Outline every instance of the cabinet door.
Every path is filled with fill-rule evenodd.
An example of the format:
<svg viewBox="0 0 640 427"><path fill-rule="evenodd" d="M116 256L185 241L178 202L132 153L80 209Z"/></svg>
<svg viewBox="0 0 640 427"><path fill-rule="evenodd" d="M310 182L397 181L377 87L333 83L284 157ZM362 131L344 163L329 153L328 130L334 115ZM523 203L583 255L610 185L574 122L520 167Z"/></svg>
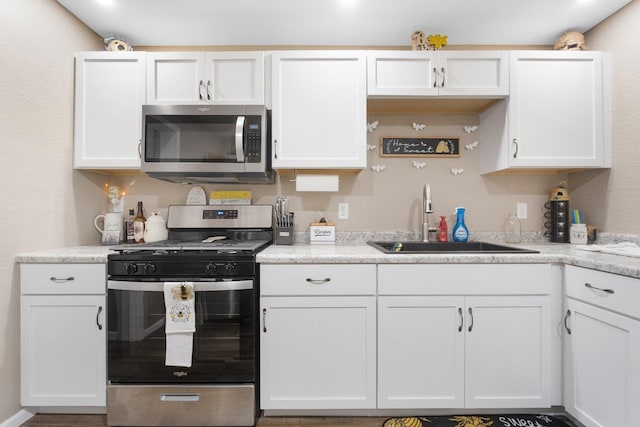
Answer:
<svg viewBox="0 0 640 427"><path fill-rule="evenodd" d="M376 319L375 296L365 297L261 297L260 392L261 409L353 409L376 408Z"/></svg>
<svg viewBox="0 0 640 427"><path fill-rule="evenodd" d="M507 51L440 51L439 56L439 62L437 66L439 94L441 96L470 96L503 97L509 95L509 80L508 65L509 59Z"/></svg>
<svg viewBox="0 0 640 427"><path fill-rule="evenodd" d="M378 388L378 407L382 409L409 408L464 408L464 365L465 351L463 321L464 297L428 296L379 297Z"/></svg>
<svg viewBox="0 0 640 427"><path fill-rule="evenodd" d="M640 410L638 406L640 399L640 321L571 299L567 299L568 318L565 323L570 334L566 335L568 346L565 356L565 407L568 412L587 427L629 427L637 425L640 418Z"/></svg>
<svg viewBox="0 0 640 427"><path fill-rule="evenodd" d="M272 53L272 91L273 159L272 164L274 168L366 168L366 67L364 52L336 51L283 51Z"/></svg>
<svg viewBox="0 0 640 427"><path fill-rule="evenodd" d="M603 79L603 57L599 52L542 52L525 51L511 52L510 67L509 130L508 158L512 167L604 167L609 156L605 151L605 143L608 115L608 91Z"/></svg>
<svg viewBox="0 0 640 427"><path fill-rule="evenodd" d="M466 347L466 393L465 400L467 408L500 408L549 407L551 390L550 381L551 356L550 351L550 301L548 296L479 296L467 298Z"/></svg>
<svg viewBox="0 0 640 427"><path fill-rule="evenodd" d="M367 77L368 81L367 92L369 96L438 96L436 57L436 52L422 51L403 52L385 51L369 51L367 55Z"/></svg>
<svg viewBox="0 0 640 427"><path fill-rule="evenodd" d="M204 53L200 52L148 52L147 57L147 104L197 104L206 102L206 88L204 64Z"/></svg>
<svg viewBox="0 0 640 427"><path fill-rule="evenodd" d="M76 56L74 155L74 168L79 169L140 169L140 158L138 149L141 137L141 107L145 99L145 52L80 52Z"/></svg>
<svg viewBox="0 0 640 427"><path fill-rule="evenodd" d="M21 297L21 405L26 406L106 406L106 358L105 295L80 296L76 295L52 296L30 295Z"/></svg>
<svg viewBox="0 0 640 427"><path fill-rule="evenodd" d="M215 104L264 105L265 98L264 79L264 52L216 52L205 54L206 96L206 101Z"/></svg>

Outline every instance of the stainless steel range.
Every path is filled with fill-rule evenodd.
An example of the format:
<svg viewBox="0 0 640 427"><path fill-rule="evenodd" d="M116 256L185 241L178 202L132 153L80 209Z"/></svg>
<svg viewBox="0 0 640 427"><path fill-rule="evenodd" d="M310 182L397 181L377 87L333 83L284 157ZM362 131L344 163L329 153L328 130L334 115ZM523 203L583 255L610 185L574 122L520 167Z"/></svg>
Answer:
<svg viewBox="0 0 640 427"><path fill-rule="evenodd" d="M259 280L259 269L254 256L272 242L272 205L228 206L170 206L167 219L170 240L154 243L114 246L116 253L108 256L108 370L107 421L109 425L130 426L251 426L255 424L257 408L257 304ZM195 317L195 329L186 349L192 352L187 361L175 366L170 364L165 290L167 285L182 289L193 288L192 306Z"/></svg>

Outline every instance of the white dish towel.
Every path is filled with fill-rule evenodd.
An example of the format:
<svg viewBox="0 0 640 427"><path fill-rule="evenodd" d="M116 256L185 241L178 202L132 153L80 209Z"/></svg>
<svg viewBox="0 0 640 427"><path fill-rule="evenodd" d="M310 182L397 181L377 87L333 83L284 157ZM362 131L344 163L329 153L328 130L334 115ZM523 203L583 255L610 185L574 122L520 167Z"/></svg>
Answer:
<svg viewBox="0 0 640 427"><path fill-rule="evenodd" d="M166 312L165 332L166 336L166 346L165 365L170 366L191 367L192 362L193 342L193 334L195 331L195 291L193 282L164 282L164 296Z"/></svg>

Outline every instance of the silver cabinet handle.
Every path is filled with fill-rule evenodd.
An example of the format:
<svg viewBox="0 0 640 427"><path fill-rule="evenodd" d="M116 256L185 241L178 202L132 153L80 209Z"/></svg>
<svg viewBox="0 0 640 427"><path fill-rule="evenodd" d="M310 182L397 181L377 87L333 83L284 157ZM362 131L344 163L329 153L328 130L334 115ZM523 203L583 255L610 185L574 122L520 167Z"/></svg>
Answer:
<svg viewBox="0 0 640 427"><path fill-rule="evenodd" d="M50 276L50 281L57 283L63 283L72 281L76 280L74 276L70 276L66 278L59 278L52 276L51 278Z"/></svg>
<svg viewBox="0 0 640 427"><path fill-rule="evenodd" d="M572 314L570 310L567 310L567 311L564 317L564 326L569 336L572 333L570 328L569 328L567 323L569 318L571 315Z"/></svg>
<svg viewBox="0 0 640 427"><path fill-rule="evenodd" d="M198 91L199 95L199 100L203 101L202 90L202 89L204 85L202 80L200 80L199 83Z"/></svg>
<svg viewBox="0 0 640 427"><path fill-rule="evenodd" d="M440 87L443 88L445 85L445 70L443 66L441 69L441 71L442 79Z"/></svg>
<svg viewBox="0 0 640 427"><path fill-rule="evenodd" d="M433 71L433 80L434 78L433 87L436 88L437 88L437 84L438 76L437 70L434 66Z"/></svg>
<svg viewBox="0 0 640 427"><path fill-rule="evenodd" d="M208 80L207 83L207 100L210 101L211 101L212 97L212 84L211 80Z"/></svg>
<svg viewBox="0 0 640 427"><path fill-rule="evenodd" d="M318 279L307 278L306 281L307 282L313 284L324 284L330 282L331 280L330 278Z"/></svg>
<svg viewBox="0 0 640 427"><path fill-rule="evenodd" d="M273 146L274 159L278 159L278 147L277 143L278 143L277 139L274 139L274 148Z"/></svg>
<svg viewBox="0 0 640 427"><path fill-rule="evenodd" d="M590 289L599 291L604 292L609 294L613 294L616 292L612 289L599 288L594 286L589 283L585 283L585 287L589 288Z"/></svg>
<svg viewBox="0 0 640 427"><path fill-rule="evenodd" d="M515 150L513 156L513 158L516 158L518 153L518 143L516 138L513 139L513 143L515 146Z"/></svg>
<svg viewBox="0 0 640 427"><path fill-rule="evenodd" d="M458 328L458 332L462 332L464 320L463 311L461 307L458 308L458 312L460 319L460 324Z"/></svg>
<svg viewBox="0 0 640 427"><path fill-rule="evenodd" d="M103 326L100 322L100 315L102 312L104 307L100 306L99 305L96 317L96 323L99 331L103 329Z"/></svg>
<svg viewBox="0 0 640 427"><path fill-rule="evenodd" d="M263 333L265 333L267 332L266 323L266 317L267 309L265 308L264 307L262 311L263 317Z"/></svg>
<svg viewBox="0 0 640 427"><path fill-rule="evenodd" d="M142 142L143 141L139 142L138 147L138 154L140 159L142 159Z"/></svg>
<svg viewBox="0 0 640 427"><path fill-rule="evenodd" d="M470 316L470 320L471 320L470 324L468 328L468 332L471 332L473 327L474 321L472 309L470 306L468 309L468 312Z"/></svg>

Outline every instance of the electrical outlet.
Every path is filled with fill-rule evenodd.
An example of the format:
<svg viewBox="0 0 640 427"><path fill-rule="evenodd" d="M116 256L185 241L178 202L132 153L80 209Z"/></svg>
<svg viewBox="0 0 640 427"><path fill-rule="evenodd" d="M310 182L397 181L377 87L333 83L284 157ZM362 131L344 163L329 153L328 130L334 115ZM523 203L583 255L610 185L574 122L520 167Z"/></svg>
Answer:
<svg viewBox="0 0 640 427"><path fill-rule="evenodd" d="M338 218L341 219L348 219L349 217L349 204L347 203L339 203L338 206Z"/></svg>
<svg viewBox="0 0 640 427"><path fill-rule="evenodd" d="M527 219L527 203L517 203L517 218L520 219Z"/></svg>

